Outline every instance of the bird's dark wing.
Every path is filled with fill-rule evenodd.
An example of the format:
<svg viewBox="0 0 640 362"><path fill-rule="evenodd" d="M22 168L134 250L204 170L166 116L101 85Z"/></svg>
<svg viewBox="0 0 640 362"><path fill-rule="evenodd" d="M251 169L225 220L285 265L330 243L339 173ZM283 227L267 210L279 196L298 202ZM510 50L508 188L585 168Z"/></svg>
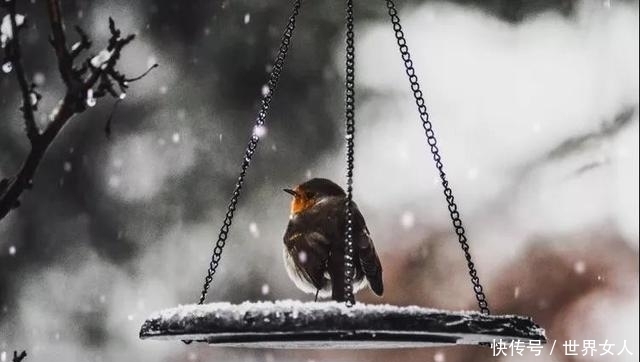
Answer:
<svg viewBox="0 0 640 362"><path fill-rule="evenodd" d="M318 289L322 289L326 281L323 275L327 268L326 264L329 257L330 241L319 232L311 231L297 231L295 226L287 229L284 238L284 242L288 252L295 265L297 271L306 279Z"/></svg>
<svg viewBox="0 0 640 362"><path fill-rule="evenodd" d="M382 266L376 251L368 229L365 222L364 218L357 207L354 207L355 229L356 233L354 236L354 240L358 253L359 260L363 271L368 281L371 288L376 295L381 296L383 293Z"/></svg>

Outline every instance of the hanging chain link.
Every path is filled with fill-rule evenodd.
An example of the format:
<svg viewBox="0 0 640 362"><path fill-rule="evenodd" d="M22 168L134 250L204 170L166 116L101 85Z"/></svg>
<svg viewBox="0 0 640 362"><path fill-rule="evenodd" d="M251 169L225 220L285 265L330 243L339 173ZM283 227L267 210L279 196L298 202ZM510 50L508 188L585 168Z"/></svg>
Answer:
<svg viewBox="0 0 640 362"><path fill-rule="evenodd" d="M453 226L458 237L458 240L466 260L473 287L480 311L484 314L490 314L488 303L478 276L470 253L470 249L458 208L454 198L452 190L449 186L437 143L433 129L429 117L423 96L413 64L402 28L396 7L392 0L385 0L391 20L393 28L401 56L404 62L405 68L420 116L430 150L440 177Z"/></svg>
<svg viewBox="0 0 640 362"><path fill-rule="evenodd" d="M346 141L347 147L346 151L347 169L346 176L347 180L346 201L346 218L344 255L344 293L345 303L348 308L356 304L353 292L354 264L353 225L352 199L353 185L354 155L355 117L355 58L354 35L354 21L353 0L346 0L346 45L345 108Z"/></svg>
<svg viewBox="0 0 640 362"><path fill-rule="evenodd" d="M295 21L300 9L301 4L301 0L295 0L293 9L282 37L276 58L267 83L268 89L263 95L261 106L256 119L252 135L246 147L240 173L238 177L232 197L228 205L227 211L215 245L198 304L203 304L206 298L211 283L220 261L223 249L227 239L248 168L257 146L262 133L261 129L264 125L270 105L274 91L276 90L279 78L288 52L295 27Z"/></svg>

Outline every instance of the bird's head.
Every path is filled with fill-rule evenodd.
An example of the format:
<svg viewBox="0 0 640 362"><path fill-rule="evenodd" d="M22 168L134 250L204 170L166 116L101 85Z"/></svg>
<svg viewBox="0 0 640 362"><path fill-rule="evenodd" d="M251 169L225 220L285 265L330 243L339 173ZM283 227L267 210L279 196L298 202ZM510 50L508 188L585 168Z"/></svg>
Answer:
<svg viewBox="0 0 640 362"><path fill-rule="evenodd" d="M297 214L311 207L323 198L334 196L345 196L344 190L338 185L330 180L322 178L314 178L299 185L292 189L284 189L284 191L292 195L293 199L291 203L291 214Z"/></svg>

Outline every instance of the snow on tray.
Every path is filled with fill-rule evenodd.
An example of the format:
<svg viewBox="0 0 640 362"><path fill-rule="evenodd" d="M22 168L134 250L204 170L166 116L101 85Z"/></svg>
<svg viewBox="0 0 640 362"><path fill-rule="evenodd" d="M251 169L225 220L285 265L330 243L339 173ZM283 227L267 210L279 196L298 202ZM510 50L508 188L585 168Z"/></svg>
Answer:
<svg viewBox="0 0 640 362"><path fill-rule="evenodd" d="M220 302L201 305L196 304L182 305L172 308L162 310L151 315L148 319L164 319L194 317L201 317L217 313L230 313L241 319L248 312L258 312L262 311L266 314L291 312L294 313L318 313L341 314L346 316L364 312L376 314L401 313L413 314L434 313L442 313L466 315L476 314L480 316L480 313L473 311L461 311L455 312L415 306L400 306L385 304L378 304L374 305L361 303L358 303L351 307L348 307L343 303L333 301L325 302L303 302L296 300L282 300L274 302L270 301L246 302L238 304L234 304L226 302Z"/></svg>
<svg viewBox="0 0 640 362"><path fill-rule="evenodd" d="M283 344L311 347L334 345L338 342L357 341L362 346L370 346L372 341L376 343L390 342L394 345L420 343L455 343L472 344L485 343L499 337L527 340L532 339L544 341L544 330L536 325L528 317L486 315L473 311L454 312L413 306L371 305L359 303L350 308L341 303L333 302L303 302L291 300L272 302L245 302L240 304L214 303L203 305L186 305L168 309L153 314L143 325L140 334L141 338L166 339L191 339L215 344L245 346L279 346Z"/></svg>

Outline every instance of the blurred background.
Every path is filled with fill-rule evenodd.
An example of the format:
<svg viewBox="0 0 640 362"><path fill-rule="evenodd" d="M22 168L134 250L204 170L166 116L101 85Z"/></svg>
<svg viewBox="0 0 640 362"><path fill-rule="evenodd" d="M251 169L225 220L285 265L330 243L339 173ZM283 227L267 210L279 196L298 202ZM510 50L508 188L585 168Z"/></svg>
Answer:
<svg viewBox="0 0 640 362"><path fill-rule="evenodd" d="M490 349L463 347L393 351L297 351L241 350L138 340L139 326L153 310L196 302L213 245L231 193L272 59L291 6L290 1L63 1L67 26L81 24L93 38L96 53L108 37L107 16L112 16L123 31L139 35L125 50L119 69L136 76L156 61L161 66L132 87L115 112L110 140L103 131L115 100L100 99L97 106L74 118L55 141L36 175L34 189L22 196L22 206L0 222L0 360L9 360L13 350L28 350L28 362L43 361L495 361ZM469 235L472 251L493 312L531 315L558 344L550 355L499 358L504 361L635 361L638 357L638 161L638 1L510 0L404 1L397 3L448 173ZM359 301L453 309L476 308L463 257L451 226L383 1L356 1L357 85L357 120L355 197L367 219L384 267L385 296L380 299L365 291L358 295ZM263 138L251 167L227 248L207 300L212 301L313 299L297 290L288 279L282 261L282 236L289 214L289 197L280 190L318 175L344 182L343 93L344 13L341 1L305 1ZM19 11L29 17L22 41L27 72L43 93L38 119L42 126L64 92L48 40L49 28L44 0L19 1ZM0 74L0 178L14 175L28 151L14 73ZM613 343L613 356L575 357L565 357L562 342L585 340ZM619 354L624 342L633 355Z"/></svg>

